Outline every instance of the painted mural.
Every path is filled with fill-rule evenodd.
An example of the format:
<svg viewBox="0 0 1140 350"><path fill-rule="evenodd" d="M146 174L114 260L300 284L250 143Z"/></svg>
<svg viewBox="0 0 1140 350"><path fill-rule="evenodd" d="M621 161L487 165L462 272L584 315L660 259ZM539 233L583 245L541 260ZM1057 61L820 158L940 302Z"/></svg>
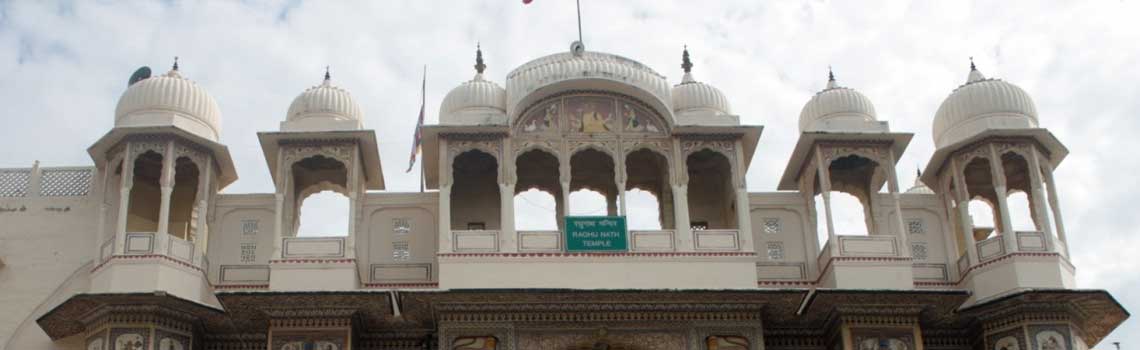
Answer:
<svg viewBox="0 0 1140 350"><path fill-rule="evenodd" d="M129 333L127 334L123 334L116 337L114 345L114 350L142 350L146 348L145 338L139 334Z"/></svg>
<svg viewBox="0 0 1140 350"><path fill-rule="evenodd" d="M621 97L586 94L554 98L538 104L527 112L516 125L516 130L521 133L556 133L561 132L587 134L607 133L664 134L666 130L664 122L657 114L637 103ZM560 128L565 124L565 129Z"/></svg>
<svg viewBox="0 0 1140 350"><path fill-rule="evenodd" d="M748 339L740 336L717 336L710 336L706 339L707 349L710 350L749 350L750 348Z"/></svg>
<svg viewBox="0 0 1140 350"><path fill-rule="evenodd" d="M498 342L496 338L492 336L478 336L476 337L461 337L454 340L452 348L454 350L493 350L497 349L497 344Z"/></svg>

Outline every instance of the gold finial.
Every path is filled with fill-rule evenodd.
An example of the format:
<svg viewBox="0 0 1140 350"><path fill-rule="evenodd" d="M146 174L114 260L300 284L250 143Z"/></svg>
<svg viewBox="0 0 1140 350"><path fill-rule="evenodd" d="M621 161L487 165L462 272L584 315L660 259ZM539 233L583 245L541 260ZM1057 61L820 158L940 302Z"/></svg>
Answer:
<svg viewBox="0 0 1140 350"><path fill-rule="evenodd" d="M690 73L693 66L693 65L690 59L689 53L687 49L687 45L684 46L683 55L683 62L681 66L683 69L685 73Z"/></svg>
<svg viewBox="0 0 1140 350"><path fill-rule="evenodd" d="M477 48L476 63L474 67L477 71L477 73L482 74L486 67L483 60L481 49L481 44L477 42Z"/></svg>

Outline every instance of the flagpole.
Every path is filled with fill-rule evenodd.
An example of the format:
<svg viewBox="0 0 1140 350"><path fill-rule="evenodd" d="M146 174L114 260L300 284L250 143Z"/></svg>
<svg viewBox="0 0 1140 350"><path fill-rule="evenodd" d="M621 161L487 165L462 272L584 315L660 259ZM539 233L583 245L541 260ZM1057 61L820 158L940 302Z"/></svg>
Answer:
<svg viewBox="0 0 1140 350"><path fill-rule="evenodd" d="M576 0L577 16L578 25L579 39L579 43L585 44L584 43L582 33L581 15L580 4L580 0Z"/></svg>
<svg viewBox="0 0 1140 350"><path fill-rule="evenodd" d="M421 94L421 111L426 105L426 71L427 65L425 64L423 68L423 76ZM424 184L425 182L425 174L424 163L420 162L421 166L420 177L420 182L419 189L422 194L425 190Z"/></svg>

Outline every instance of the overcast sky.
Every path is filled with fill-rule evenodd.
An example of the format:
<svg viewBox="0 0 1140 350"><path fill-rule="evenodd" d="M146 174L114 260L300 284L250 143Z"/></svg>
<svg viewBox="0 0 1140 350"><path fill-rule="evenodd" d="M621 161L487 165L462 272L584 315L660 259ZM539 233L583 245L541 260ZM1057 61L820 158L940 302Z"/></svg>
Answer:
<svg viewBox="0 0 1140 350"><path fill-rule="evenodd" d="M881 119L889 121L893 130L916 133L898 166L906 188L933 151L930 129L934 113L948 93L966 80L970 55L986 75L1021 85L1036 101L1042 125L1057 135L1073 152L1057 171L1062 207L1081 288L1107 288L1127 307L1140 306L1140 285L1136 206L1138 161L1134 131L1140 130L1140 28L1134 18L1140 11L1136 1L912 1L745 1L581 0L586 49L618 54L643 62L676 83L680 77L680 51L685 43L691 48L696 78L722 88L744 123L766 127L748 175L750 191L773 191L797 136L797 118L804 103L825 84L827 66L833 66L840 84L858 89L872 99ZM180 56L181 72L207 89L218 100L223 116L223 142L231 148L240 178L226 193L265 192L273 190L255 132L277 130L291 100L306 88L319 83L325 65L331 65L334 83L351 91L365 112L365 126L376 130L389 191L416 191L419 177L404 172L419 101L420 71L427 64L427 123L435 123L439 104L449 89L472 77L474 43L482 42L488 78L501 84L510 69L534 58L566 50L576 35L573 0L538 0L527 6L516 0L410 1L228 2L220 1L189 2L0 1L0 162L0 167L28 167L37 159L45 166L90 165L85 149L112 126L114 108L131 72L143 64L165 73L174 56ZM1140 345L1140 326L1130 321L1098 347L1111 348L1110 341L1123 341L1125 348Z"/></svg>

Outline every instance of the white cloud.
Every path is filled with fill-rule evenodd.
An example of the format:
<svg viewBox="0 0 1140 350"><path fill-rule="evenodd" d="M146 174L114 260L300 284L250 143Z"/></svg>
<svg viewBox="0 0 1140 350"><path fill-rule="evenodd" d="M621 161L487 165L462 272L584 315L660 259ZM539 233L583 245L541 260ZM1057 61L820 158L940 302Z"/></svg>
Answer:
<svg viewBox="0 0 1140 350"><path fill-rule="evenodd" d="M985 73L1019 84L1035 98L1042 120L1073 152L1057 172L1063 209L1082 288L1109 288L1127 307L1140 299L1135 271L1140 260L1135 248L1137 180L1140 164L1130 132L1139 129L1140 34L1133 18L1140 8L1134 1L1045 2L1031 1L976 2L880 1L839 2L675 1L642 0L618 2L584 0L582 9L586 47L634 58L678 81L680 46L688 43L694 55L696 78L720 86L746 123L766 125L748 180L753 191L772 191L794 144L799 109L825 82L826 66L834 66L841 84L863 90L895 131L915 132L914 142L899 164L903 184L912 181L912 168L923 164L933 151L929 123L941 100L965 79L968 56L974 56ZM114 107L130 73L142 64L164 71L174 56L182 56L182 72L208 89L220 103L224 120L223 141L232 149L241 179L226 192L266 192L272 188L254 133L276 129L292 97L319 81L324 65L331 65L335 83L350 90L363 106L366 126L377 129L389 189L415 192L419 178L402 172L418 107L421 66L428 64L428 120L434 121L439 102L450 88L472 76L474 43L482 41L490 78L500 82L510 69L538 56L564 51L577 35L571 1L537 1L528 6L509 1L260 2L1 2L0 12L0 104L5 105L0 132L0 167L27 167L37 158L47 165L89 164L85 148L111 127ZM1140 340L1140 326L1129 323L1108 340Z"/></svg>

